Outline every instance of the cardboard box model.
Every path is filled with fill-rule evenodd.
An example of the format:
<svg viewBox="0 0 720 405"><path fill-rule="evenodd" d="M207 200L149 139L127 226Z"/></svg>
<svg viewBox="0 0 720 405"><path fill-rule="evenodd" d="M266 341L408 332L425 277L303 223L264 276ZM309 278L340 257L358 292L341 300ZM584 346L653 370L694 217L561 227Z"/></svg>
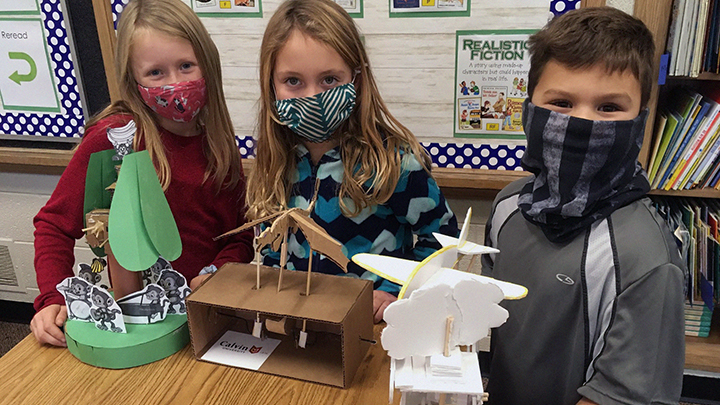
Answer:
<svg viewBox="0 0 720 405"><path fill-rule="evenodd" d="M372 341L373 336L372 283L367 280L311 272L312 287L309 295L305 295L307 273L303 271L283 271L282 290L278 291L279 268L260 266L261 289L256 288L257 266L250 264L227 263L186 299L192 347L197 360L228 330L250 334L258 316L267 328L266 336L281 340L279 345L257 371L345 388L349 386ZM309 334L308 342L305 348L297 347L297 336L304 323Z"/></svg>

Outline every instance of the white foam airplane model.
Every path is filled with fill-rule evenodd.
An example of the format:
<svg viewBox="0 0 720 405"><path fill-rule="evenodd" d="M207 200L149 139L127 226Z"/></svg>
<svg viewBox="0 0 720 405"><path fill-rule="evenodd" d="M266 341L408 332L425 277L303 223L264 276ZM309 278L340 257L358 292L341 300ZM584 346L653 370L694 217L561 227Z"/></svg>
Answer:
<svg viewBox="0 0 720 405"><path fill-rule="evenodd" d="M455 285L458 281L468 279L475 279L485 283L495 284L501 289L506 299L519 299L527 296L527 289L523 286L464 271L460 271L453 268L458 260L458 252L467 255L475 255L491 253L499 253L499 250L467 241L470 218L473 210L469 208L462 227L459 238L452 237L436 233L432 233L443 247L421 262L381 255L364 253L357 254L352 257L352 261L369 271L395 283L403 285L397 299L408 297L413 291L426 284L442 283L451 285Z"/></svg>

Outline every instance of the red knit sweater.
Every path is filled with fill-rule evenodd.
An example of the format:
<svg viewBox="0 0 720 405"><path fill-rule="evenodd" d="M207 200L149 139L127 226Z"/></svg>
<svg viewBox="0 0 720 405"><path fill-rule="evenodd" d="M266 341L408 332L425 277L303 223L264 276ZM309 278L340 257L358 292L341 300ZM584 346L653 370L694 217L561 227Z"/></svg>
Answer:
<svg viewBox="0 0 720 405"><path fill-rule="evenodd" d="M252 232L247 232L213 242L214 237L245 223L245 181L244 176L234 189L223 189L216 195L213 180L203 181L207 160L203 151L205 135L190 137L177 136L165 130L159 129L171 169L171 182L165 194L176 222L182 242L182 255L172 263L173 268L182 273L188 281L195 277L203 267L213 264L218 268L227 262L248 262L253 259ZM74 255L73 250L76 240L82 238L85 179L90 155L96 152L113 148L105 133L108 127L123 127L129 120L130 116L111 116L100 121L87 130L51 197L34 219L35 231L35 258L34 262L40 294L33 303L37 311L50 304L64 304L64 298L56 291L56 285L67 277L73 276Z"/></svg>

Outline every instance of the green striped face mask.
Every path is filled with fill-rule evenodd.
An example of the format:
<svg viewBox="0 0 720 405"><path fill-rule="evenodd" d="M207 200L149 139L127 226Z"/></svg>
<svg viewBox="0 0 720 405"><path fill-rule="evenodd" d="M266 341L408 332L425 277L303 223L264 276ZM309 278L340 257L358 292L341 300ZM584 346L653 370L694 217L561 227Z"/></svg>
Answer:
<svg viewBox="0 0 720 405"><path fill-rule="evenodd" d="M356 102L356 92L353 83L347 83L322 92L313 96L280 100L275 102L278 115L281 124L287 126L294 132L308 141L319 143L328 140L337 128L349 117L353 110Z"/></svg>

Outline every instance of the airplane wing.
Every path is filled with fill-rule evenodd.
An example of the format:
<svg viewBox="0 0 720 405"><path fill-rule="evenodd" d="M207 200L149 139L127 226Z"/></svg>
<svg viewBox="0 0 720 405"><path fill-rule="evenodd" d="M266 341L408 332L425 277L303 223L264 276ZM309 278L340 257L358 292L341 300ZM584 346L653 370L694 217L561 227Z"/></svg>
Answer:
<svg viewBox="0 0 720 405"><path fill-rule="evenodd" d="M421 262L393 257L366 253L359 253L352 256L352 261L364 269L397 284L404 285L414 270Z"/></svg>
<svg viewBox="0 0 720 405"><path fill-rule="evenodd" d="M397 298L402 298L418 288L438 283L454 285L460 280L469 279L475 279L485 283L496 284L503 292L505 299L515 300L525 297L528 291L524 286L446 267L452 264L452 259L455 255L452 246L442 249L421 262L380 255L364 253L357 254L352 257L352 261L369 271L393 282L404 286Z"/></svg>
<svg viewBox="0 0 720 405"><path fill-rule="evenodd" d="M433 236L440 242L443 247L454 245L458 246L459 252L465 255L472 255L492 253L499 253L499 250L494 248L482 245L467 241L461 246L459 246L460 240L457 238L452 237L438 233L433 233Z"/></svg>

